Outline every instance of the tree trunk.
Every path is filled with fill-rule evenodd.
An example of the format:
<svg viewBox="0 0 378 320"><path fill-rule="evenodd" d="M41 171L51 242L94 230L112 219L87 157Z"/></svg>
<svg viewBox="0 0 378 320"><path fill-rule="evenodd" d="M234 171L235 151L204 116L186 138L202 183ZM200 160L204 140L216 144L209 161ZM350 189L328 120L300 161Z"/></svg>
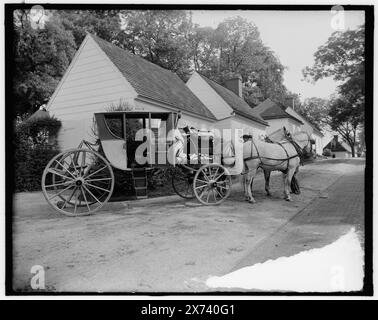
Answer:
<svg viewBox="0 0 378 320"><path fill-rule="evenodd" d="M351 148L352 157L354 158L355 156L355 143L351 142L353 141L348 141L348 143Z"/></svg>

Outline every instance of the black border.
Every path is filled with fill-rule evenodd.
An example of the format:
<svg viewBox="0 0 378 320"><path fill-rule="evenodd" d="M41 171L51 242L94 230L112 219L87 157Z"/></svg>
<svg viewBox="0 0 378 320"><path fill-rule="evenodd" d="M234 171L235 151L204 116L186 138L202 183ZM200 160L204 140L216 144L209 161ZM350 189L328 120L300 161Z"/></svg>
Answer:
<svg viewBox="0 0 378 320"><path fill-rule="evenodd" d="M21 296L79 296L98 295L165 296L183 296L187 295L194 296L235 296L373 296L373 164L373 75L374 21L374 5L343 5L344 10L360 10L365 11L365 64L370 67L365 68L366 104L365 119L366 158L365 181L365 274L363 290L358 292L314 293L279 292L207 292L193 293L172 292L160 293L142 292L134 293L130 292L120 293L104 292L106 293L90 292L81 293L73 292L56 293L52 292L22 292L14 291L12 287L13 269L13 252L12 243L14 174L13 169L13 123L14 113L12 107L13 102L12 87L12 77L14 68L13 51L13 10L20 9L29 9L35 4L30 3L26 4L4 4L5 26L5 118L5 140L6 196L6 221L5 225L6 245L6 263L5 274L6 284L5 288L6 295ZM282 10L295 11L299 10L306 11L330 11L333 5L200 5L172 4L131 4L127 5L117 4L45 4L37 3L47 9L80 9L84 10L97 9L159 9L170 10L174 9L185 10L260 10L273 11Z"/></svg>

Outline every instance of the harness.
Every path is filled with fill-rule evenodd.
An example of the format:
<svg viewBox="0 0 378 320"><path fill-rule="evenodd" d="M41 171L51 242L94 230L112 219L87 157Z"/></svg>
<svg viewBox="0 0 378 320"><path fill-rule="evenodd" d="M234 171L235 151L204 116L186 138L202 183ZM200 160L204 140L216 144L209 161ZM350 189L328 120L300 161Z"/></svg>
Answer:
<svg viewBox="0 0 378 320"><path fill-rule="evenodd" d="M286 171L288 168L289 164L289 160L298 157L302 160L303 154L303 153L300 147L291 137L286 137L288 138L288 142L292 144L295 149L297 153L296 155L290 156L285 148L282 143L276 142L272 142L281 146L285 152L287 156L287 158L281 159L266 157L264 156L260 156L258 149L252 138L251 143L252 141L251 156L243 160L248 170L248 166L246 165L246 161L247 161L255 159L259 159L261 163L258 167L265 166L272 166L272 167L280 165L286 161L287 161L287 166ZM264 164L262 160L262 159L278 161L281 161L281 163L272 165L273 164ZM255 147L257 155L253 157L253 146Z"/></svg>

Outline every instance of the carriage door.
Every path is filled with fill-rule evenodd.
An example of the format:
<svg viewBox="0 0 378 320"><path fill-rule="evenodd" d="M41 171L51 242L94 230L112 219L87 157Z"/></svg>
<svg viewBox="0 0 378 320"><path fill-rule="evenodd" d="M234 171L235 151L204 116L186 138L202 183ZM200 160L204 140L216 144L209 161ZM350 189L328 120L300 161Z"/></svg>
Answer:
<svg viewBox="0 0 378 320"><path fill-rule="evenodd" d="M97 127L97 133L98 137L101 142L102 149L106 157L112 165L114 167L121 170L126 170L127 166L127 157L125 145L123 122L123 115L119 113L118 114L108 113L96 113L95 115Z"/></svg>

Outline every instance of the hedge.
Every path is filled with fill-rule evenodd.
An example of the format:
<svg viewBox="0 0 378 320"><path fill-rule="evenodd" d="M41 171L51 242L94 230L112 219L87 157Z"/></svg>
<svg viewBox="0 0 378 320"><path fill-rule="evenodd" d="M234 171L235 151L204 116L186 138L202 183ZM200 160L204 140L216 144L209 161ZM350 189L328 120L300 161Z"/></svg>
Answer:
<svg viewBox="0 0 378 320"><path fill-rule="evenodd" d="M44 169L53 156L59 153L59 149L55 139L58 131L61 126L61 122L55 118L45 118L41 119L28 120L16 123L15 127L14 144L15 151L14 156L14 161L15 191L32 191L41 190L41 180Z"/></svg>

